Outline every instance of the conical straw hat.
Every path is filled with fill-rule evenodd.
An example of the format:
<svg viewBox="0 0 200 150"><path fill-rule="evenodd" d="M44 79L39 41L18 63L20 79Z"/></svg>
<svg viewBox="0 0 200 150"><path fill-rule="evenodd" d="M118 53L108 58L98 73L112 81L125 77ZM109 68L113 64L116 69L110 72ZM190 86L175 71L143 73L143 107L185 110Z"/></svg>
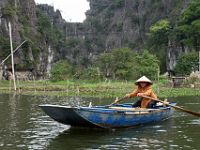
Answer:
<svg viewBox="0 0 200 150"><path fill-rule="evenodd" d="M145 76L142 76L142 77L138 79L135 83L137 86L139 82L146 82L152 84L153 84L152 81Z"/></svg>

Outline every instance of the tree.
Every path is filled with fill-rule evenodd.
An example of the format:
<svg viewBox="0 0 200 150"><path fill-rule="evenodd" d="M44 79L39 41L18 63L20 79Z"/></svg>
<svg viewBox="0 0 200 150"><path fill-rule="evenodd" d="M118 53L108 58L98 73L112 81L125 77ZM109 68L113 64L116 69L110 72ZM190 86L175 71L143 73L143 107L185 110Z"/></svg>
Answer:
<svg viewBox="0 0 200 150"><path fill-rule="evenodd" d="M100 68L100 70L105 77L109 77L115 79L129 79L133 77L134 73L134 56L135 56L133 52L128 48L120 48L116 49L113 49L112 52L108 53L104 53L99 56L96 61L96 66Z"/></svg>
<svg viewBox="0 0 200 150"><path fill-rule="evenodd" d="M170 22L166 19L162 19L164 20L160 20L154 24L150 27L150 38L152 42L152 45L160 46L161 45L167 46L169 33L170 31Z"/></svg>
<svg viewBox="0 0 200 150"><path fill-rule="evenodd" d="M134 53L130 50L132 49L126 48L121 48L117 49L114 49L112 52L112 62L113 66L114 78L119 79L129 79L133 78L134 73L134 69L132 68L134 68L135 60Z"/></svg>
<svg viewBox="0 0 200 150"><path fill-rule="evenodd" d="M198 0L192 0L189 5L187 9L186 9L181 17L180 21L175 31L176 31L177 39L182 43L193 48L198 51L200 46L200 1Z"/></svg>
<svg viewBox="0 0 200 150"><path fill-rule="evenodd" d="M191 53L184 54L179 57L176 65L174 69L174 71L176 75L180 75L184 76L185 75L189 75L192 71L197 69L198 67L198 53L196 52L189 52Z"/></svg>
<svg viewBox="0 0 200 150"><path fill-rule="evenodd" d="M164 72L165 72L166 68L166 63L165 59L167 52L167 48L169 40L169 39L173 38L170 36L173 35L173 30L170 24L169 20L165 19L161 19L163 20L160 20L151 26L150 29L148 45L147 47L150 47L150 51L154 53L158 57L161 64L161 71Z"/></svg>
<svg viewBox="0 0 200 150"><path fill-rule="evenodd" d="M137 73L137 78L142 76L144 75L152 79L156 79L157 77L157 75L159 67L159 61L155 55L151 54L146 50L145 49L141 55L138 54L136 58L137 65L136 63L135 69Z"/></svg>
<svg viewBox="0 0 200 150"><path fill-rule="evenodd" d="M100 70L104 76L105 77L111 77L113 72L112 64L111 62L112 58L112 54L110 53L103 53L99 55L95 63L96 63L96 66L100 68Z"/></svg>

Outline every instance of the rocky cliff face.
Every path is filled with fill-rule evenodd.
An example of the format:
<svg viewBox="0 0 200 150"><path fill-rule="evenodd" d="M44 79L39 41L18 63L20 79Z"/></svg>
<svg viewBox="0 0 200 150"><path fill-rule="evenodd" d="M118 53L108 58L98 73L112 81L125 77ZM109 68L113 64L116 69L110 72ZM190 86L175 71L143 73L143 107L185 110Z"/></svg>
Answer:
<svg viewBox="0 0 200 150"><path fill-rule="evenodd" d="M36 6L34 0L0 0L0 44L0 61L2 61L9 52L8 27L8 21L11 22L13 29L13 39L15 46L19 45L25 39L29 41L15 54L15 62L17 67L22 68L32 68L38 76L45 77L51 68L53 63L61 59L68 59L74 64L85 66L88 66L93 58L100 53L110 51L114 48L125 47L129 47L136 51L139 51L144 48L148 38L147 34L151 25L161 19L167 18L176 25L177 19L185 8L189 0L126 0L89 0L90 4L90 10L86 13L87 19L82 23L69 23L62 19L62 17L59 11L54 11L53 7L46 5L40 5ZM180 52L186 52L186 48L175 43L171 42L168 46L168 56L166 59L168 65L167 68L171 70L176 61L176 59ZM9 61L5 64L9 65Z"/></svg>
<svg viewBox="0 0 200 150"><path fill-rule="evenodd" d="M91 32L93 36L90 38L92 42L96 44L98 48L102 50L109 51L114 48L128 46L134 50L139 51L145 47L148 37L149 30L152 25L153 24L161 19L169 19L173 24L177 23L178 19L188 4L189 0L161 0L157 1L153 0L116 0L112 1L106 0L90 0L90 9L87 13L87 18L85 22L87 25L89 32ZM177 58L181 53L186 51L186 48L175 42L171 42L172 44L168 46L168 54L166 58L167 63L167 69L171 70L175 64ZM102 45L99 44L91 39L96 39L101 40Z"/></svg>
<svg viewBox="0 0 200 150"><path fill-rule="evenodd" d="M46 77L47 74L51 67L51 64L53 60L53 54L54 44L46 40L45 36L40 32L38 24L38 19L36 5L34 0L17 0L13 1L9 0L2 0L0 3L0 9L1 7L0 16L1 16L0 21L0 29L1 37L0 39L2 44L0 47L1 55L0 60L2 61L10 52L8 34L9 36L8 26L8 22L11 22L12 28L12 32L14 47L15 48L26 39L27 41L15 54L15 63L16 69L21 70L34 70L35 76L40 77ZM4 64L10 68L10 61L8 61ZM58 15L53 18L58 18L59 14L59 12L54 13ZM56 23L56 20L51 21Z"/></svg>
<svg viewBox="0 0 200 150"><path fill-rule="evenodd" d="M0 4L1 11L0 12L0 16L1 16L0 20L1 24L0 29L1 35L6 38L8 38L8 22L11 22L12 28L13 42L18 45L19 44L22 42L24 37L23 37L22 33L26 31L25 30L23 23L23 19L25 20L23 17L24 17L28 18L26 19L26 23L30 24L30 32L32 36L36 36L37 32L36 25L36 21L37 21L35 9L35 4L34 0L25 1L19 0L12 1L6 0L2 0ZM19 62L22 59L18 59ZM19 57L21 56L23 55L19 55ZM24 16L19 16L22 15Z"/></svg>
<svg viewBox="0 0 200 150"><path fill-rule="evenodd" d="M97 0L90 0L90 7L91 9L87 12L87 16L86 23L91 25L90 28L91 31L96 32L105 33L108 38L113 36L118 37L120 42L113 46L112 47L120 46L120 44L128 44L132 43L134 45L138 46L145 43L146 35L149 31L150 26L157 21L164 18L167 18L175 20L181 13L181 12L187 4L187 1L177 0L160 1L150 0L149 1L143 0L116 0L114 1L104 0L100 2ZM177 12L174 12L175 7Z"/></svg>
<svg viewBox="0 0 200 150"><path fill-rule="evenodd" d="M12 33L14 48L15 48L21 43L25 40L29 40L29 37L34 37L38 35L37 28L36 6L34 0L17 0L13 1L9 0L2 0L0 4L0 17L1 15L0 22L0 30L1 36L0 40L2 44L1 43L0 49L2 56L1 54L0 60L2 61L10 52L8 36L9 34L8 26L8 22L10 22L12 26ZM31 46L28 46L28 41L22 48L15 53L15 58L14 56L15 61L15 65L18 67L28 66L28 62L32 62L35 61L33 54L33 50ZM8 61L4 64L10 67L10 61ZM29 69L33 67L28 68Z"/></svg>

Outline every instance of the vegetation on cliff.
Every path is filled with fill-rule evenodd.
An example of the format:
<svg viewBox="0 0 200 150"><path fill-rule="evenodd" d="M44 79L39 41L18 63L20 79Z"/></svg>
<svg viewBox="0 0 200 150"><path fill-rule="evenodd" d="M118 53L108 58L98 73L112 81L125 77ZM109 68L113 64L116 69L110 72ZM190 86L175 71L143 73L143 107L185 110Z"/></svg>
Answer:
<svg viewBox="0 0 200 150"><path fill-rule="evenodd" d="M149 43L153 50L158 50L154 53L156 54L161 58L163 58L163 55L166 54L166 51L168 47L172 47L174 42L175 43L181 46L186 53L184 54L179 55L178 59L177 64L175 67L174 72L179 75L187 75L191 73L191 70L197 70L198 60L198 53L196 52L200 51L200 40L199 42L200 36L200 1L198 0L191 0L188 6L181 15L182 16L178 17L178 21L174 23L172 20L168 19L160 20L151 26L150 30ZM179 66L184 65L185 65L185 70ZM188 61L184 61L182 60L186 59L187 57ZM188 51L192 52L192 55L191 53L187 54ZM190 63L188 60L192 60Z"/></svg>
<svg viewBox="0 0 200 150"><path fill-rule="evenodd" d="M143 75L145 75L151 78L152 79L157 79L158 72L159 66L159 62L157 58L152 54L151 54L146 50L140 53L135 53L129 48L121 48L117 49L113 49L112 52L107 53L103 53L96 58L92 64L94 64L87 68L83 68L81 69L74 65L72 70L72 65L65 61L62 61L53 66L51 73L52 74L51 79L54 80L71 79L77 79L98 81L106 79L117 80L133 80L138 78ZM70 74L72 75L74 76L70 76Z"/></svg>

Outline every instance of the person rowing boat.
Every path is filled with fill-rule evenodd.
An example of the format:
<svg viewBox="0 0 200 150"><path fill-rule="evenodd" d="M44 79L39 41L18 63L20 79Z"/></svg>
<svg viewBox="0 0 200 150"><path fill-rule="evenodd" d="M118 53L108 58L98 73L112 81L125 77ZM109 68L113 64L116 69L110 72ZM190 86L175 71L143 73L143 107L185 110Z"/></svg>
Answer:
<svg viewBox="0 0 200 150"><path fill-rule="evenodd" d="M153 82L145 76L142 76L142 77L138 79L135 83L137 86L137 87L134 91L130 93L125 96L127 98L137 97L141 97L138 101L133 104L133 107L150 108L152 108L156 105L156 101L155 101L151 99L145 98L142 96L146 96L157 99L157 95L153 92L151 85L153 84ZM119 100L115 100L115 103L119 102L117 101Z"/></svg>

